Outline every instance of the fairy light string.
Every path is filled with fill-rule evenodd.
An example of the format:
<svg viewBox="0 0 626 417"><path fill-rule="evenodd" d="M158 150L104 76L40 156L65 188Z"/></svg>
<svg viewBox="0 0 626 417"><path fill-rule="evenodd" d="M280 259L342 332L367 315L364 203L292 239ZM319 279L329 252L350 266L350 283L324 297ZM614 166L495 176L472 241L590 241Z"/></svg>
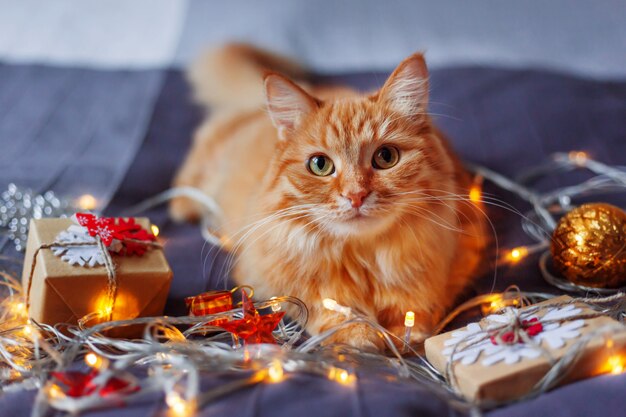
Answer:
<svg viewBox="0 0 626 417"><path fill-rule="evenodd" d="M22 355L22 359L33 364L33 368L23 368L19 379L33 377L40 380L43 400L58 409L79 412L108 404L102 397L76 400L63 394L60 388L45 382L33 369L62 369L81 355L89 366L102 372L99 386L103 387L110 378L129 378L127 371L132 366L148 366L157 377L149 380L133 380L133 386L142 392L163 391L166 405L179 415L191 415L193 410L203 404L199 397L217 398L215 393L199 391L199 372L209 370L247 373L253 375L232 387L239 390L256 383L282 383L289 373L304 372L316 374L347 386L353 384L359 376L350 367L364 373L385 366L388 372L408 382L425 384L441 394L452 395L451 387L442 382L441 376L408 344L401 349L415 354L418 361L405 359L396 345L405 343L372 320L334 301L325 301L324 306L345 319L342 323L319 335L307 339L302 336L302 326L306 321L306 307L299 300L289 297L278 297L273 299L255 303L256 308L272 310L276 304L292 303L296 308L297 325L291 323L285 326L286 341L280 330L274 333L280 345L249 345L242 348L234 348L227 333L217 327L212 327L207 324L222 318L233 319L242 313L238 308L223 313L198 317L149 317L100 323L88 328L89 317L82 318L79 326L48 325L26 322L21 314L15 329L3 329L0 338L3 342L27 326L32 326L32 343L26 345L30 355ZM390 355L366 353L351 347L325 346L325 342L336 332L355 323L366 324L383 339ZM515 287L504 293L478 297L469 301L465 309L487 304L491 307L496 295L508 305L526 305L530 299L544 298L548 295L521 292ZM137 340L114 339L104 336L107 330L137 324L145 324L144 338ZM130 403L141 396L137 393L124 393L124 401ZM455 405L462 408L472 406L456 398ZM207 337L198 338L199 333L211 331ZM592 303L611 301L591 299L584 300ZM15 282L6 281L16 290L20 288ZM411 315L407 315L407 328L411 327ZM187 326L188 330L180 332L178 326ZM294 342L304 340L298 346ZM222 386L219 391L226 395Z"/></svg>
<svg viewBox="0 0 626 417"><path fill-rule="evenodd" d="M404 339L392 334L371 318L332 299L324 299L323 307L337 314L341 319L339 324L316 336L306 337L303 333L308 314L307 306L294 297L281 297L255 302L255 307L261 311L279 311L289 305L292 321L282 322L274 333L277 345L251 345L235 346L229 333L210 324L220 319L234 320L241 317L241 308L204 316L152 317L100 322L98 311L82 318L76 326L58 324L53 326L30 321L27 314L28 302L18 281L7 274L1 274L1 284L8 296L0 301L0 386L4 392L34 386L39 389L33 415L42 417L49 407L73 413L124 403L133 404L152 392L162 392L164 405L169 408L172 415L187 416L224 395L261 383L282 384L293 372L305 372L335 381L339 385L348 387L364 374L382 374L427 387L457 410L475 410L477 406L462 399L456 394L453 383L438 372L409 343L415 317L406 312ZM482 182L489 181L516 194L531 204L532 210L522 219L522 228L536 243L511 249L509 263L515 263L544 250L556 217L571 208L572 199L599 193L623 192L626 185L626 171L620 167L613 167L591 160L586 153L555 154L552 163L529 170L516 181L482 167L472 167L480 177L473 186L469 199L477 205L488 202L482 196ZM477 309L488 315L509 308L518 308L550 298L551 294L524 292L514 287L503 292L480 295L465 302L450 313L434 331L440 333L462 312ZM93 380L96 390L83 398L71 398L58 383L48 377L50 371L63 371L80 358L98 375ZM573 365L587 343L594 337L624 331L622 323L587 334L567 350L527 397L537 395L554 386L566 370ZM386 354L364 352L349 346L327 344L335 333L355 324L369 326L386 347ZM583 183L542 193L536 192L526 184L550 172L586 168L597 175ZM199 200L214 218L219 215L213 200L193 189L174 189L141 204L135 211L144 210L178 195L185 195ZM200 390L200 373L221 371L241 374L242 378L205 391ZM115 339L106 336L108 330L133 325L145 325L144 336L137 340ZM608 338L605 349L612 352L605 367L608 374L624 372L624 361ZM112 380L123 380L127 387L106 397L97 395ZM613 297L611 303L619 303L604 309L603 313L623 317L623 295ZM210 230L203 226L203 236L212 243L226 241ZM148 371L145 377L134 376L128 370L142 367ZM603 301L590 298L582 301L593 304ZM479 408L488 408L494 404L480 404Z"/></svg>

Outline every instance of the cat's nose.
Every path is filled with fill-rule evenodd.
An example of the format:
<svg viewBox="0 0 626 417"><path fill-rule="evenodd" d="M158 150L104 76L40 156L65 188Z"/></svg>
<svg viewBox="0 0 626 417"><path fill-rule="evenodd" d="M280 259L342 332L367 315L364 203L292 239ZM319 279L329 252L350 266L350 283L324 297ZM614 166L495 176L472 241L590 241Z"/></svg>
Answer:
<svg viewBox="0 0 626 417"><path fill-rule="evenodd" d="M365 199L370 193L368 191L364 190L358 190L360 191L352 192L347 192L343 194L342 195L342 196L350 201L353 208L359 208L362 206Z"/></svg>

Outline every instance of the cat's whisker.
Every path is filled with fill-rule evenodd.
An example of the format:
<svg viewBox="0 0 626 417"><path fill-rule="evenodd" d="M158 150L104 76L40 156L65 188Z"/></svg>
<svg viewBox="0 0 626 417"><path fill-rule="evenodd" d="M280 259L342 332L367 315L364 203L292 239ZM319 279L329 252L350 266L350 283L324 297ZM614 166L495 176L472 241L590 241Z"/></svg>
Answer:
<svg viewBox="0 0 626 417"><path fill-rule="evenodd" d="M257 221L245 226L238 231L227 237L232 241L235 237L243 233L244 235L249 233L259 226L262 226L265 222L270 221L277 219L294 215L297 215L308 212L309 207L304 208L301 206L295 206L280 210L264 217Z"/></svg>
<svg viewBox="0 0 626 417"><path fill-rule="evenodd" d="M308 210L302 210L298 205L291 208L280 210L272 215L268 216L260 221L246 232L242 237L238 239L235 245L230 248L230 254L228 258L228 263L232 262L234 256L236 256L240 248L248 237L255 233L258 229L274 221L278 222L286 218L291 218L291 220L296 220L308 216L312 213Z"/></svg>
<svg viewBox="0 0 626 417"><path fill-rule="evenodd" d="M501 200L495 199L481 199L477 202L487 205L500 208L519 216L524 220L532 224L540 230L542 230L549 237L549 233L543 227L535 222L517 209L507 204L502 204ZM445 197L442 199L467 202L473 204L477 206L476 202L471 200L467 197L461 195L454 197ZM413 202L427 201L424 199L417 199Z"/></svg>
<svg viewBox="0 0 626 417"><path fill-rule="evenodd" d="M238 238L234 245L229 248L224 264L227 265L233 261L233 259L237 254L239 248L248 235L249 235L265 224L274 220L290 216L307 213L301 207L305 205L300 205L280 210L270 215L265 217L258 221L241 229L241 233L247 229L245 233L242 237ZM213 265L217 259L215 256L210 267L209 274L213 273L212 272ZM236 236L239 232L232 235Z"/></svg>
<svg viewBox="0 0 626 417"><path fill-rule="evenodd" d="M282 225L278 220L276 224L272 225L269 229L265 231L251 242L248 245L238 256L238 258L242 258L245 254L258 240L262 238L269 233L273 231L278 227ZM301 230L314 223L329 216L327 215L323 215L321 216L314 216L314 218L304 225L300 226ZM233 259L232 261L231 259L232 265L226 273L230 274L236 265L237 261ZM307 214L294 218L288 220L296 220L307 217L311 216L311 212ZM289 244L291 237L288 237L287 243Z"/></svg>
<svg viewBox="0 0 626 417"><path fill-rule="evenodd" d="M222 228L237 222L244 222L247 224L252 224L270 216L294 210L300 209L313 208L319 206L314 203L307 203L305 204L300 204L269 212L263 212L246 216L234 218L227 222L222 223Z"/></svg>
<svg viewBox="0 0 626 417"><path fill-rule="evenodd" d="M429 221L447 230L453 231L462 234L463 230L459 228L449 224L442 218L424 207L419 207L410 205L406 205L404 211L411 214ZM442 221L438 221L432 217L437 218Z"/></svg>
<svg viewBox="0 0 626 417"><path fill-rule="evenodd" d="M253 231L249 231L246 235L239 239L236 245L230 249L229 253L223 265L219 275L224 277L225 280L227 277L233 270L237 260L241 258L247 251L250 246L260 238L264 236L271 231L273 231L281 223L276 219L269 219L265 222L257 226ZM256 230L275 221L277 222L264 232L248 245L248 248L244 249L243 252L239 253L239 249L243 246L246 240L253 235ZM292 219L293 220L306 217L310 214L306 213Z"/></svg>
<svg viewBox="0 0 626 417"><path fill-rule="evenodd" d="M491 232L493 236L496 255L499 253L499 242L494 223L482 208L468 197L460 194L448 193L442 190L429 190L432 191L442 192L445 194L449 194L446 198L457 201L470 207L474 210L477 210L488 223L491 229ZM513 207L507 204L497 204L501 201L495 198L489 198L495 201L483 201L481 198L481 202L502 208L520 216L528 221L531 221L527 217ZM496 259L491 291L494 291L497 280L498 266L497 257ZM410 194L413 192L407 192L406 194ZM425 193L419 193L423 195Z"/></svg>
<svg viewBox="0 0 626 417"><path fill-rule="evenodd" d="M296 216L294 219L305 217L309 215L309 211L297 210L292 210L294 211L284 212L276 215L268 216L246 232L241 238L237 239L236 243L229 249L229 253L226 264L233 262L234 257L238 255L239 249L243 244L247 238L253 235L257 230L270 223L276 221L289 217Z"/></svg>
<svg viewBox="0 0 626 417"><path fill-rule="evenodd" d="M412 195L410 194L419 195L428 195L429 197L425 198L421 198L413 200L414 202L427 201L430 199L434 199L447 200L452 199L458 201L466 201L475 204L475 201L470 200L469 197L461 194L448 192L443 190L429 189L417 191L411 191L389 194L395 196ZM541 226L533 221L513 206L497 198L486 196L488 197L483 197L477 202L490 205L496 207L501 208L519 216L528 222L529 222L541 230L543 230L547 237L551 234ZM423 192L424 191L433 191L445 194L443 197L434 196Z"/></svg>

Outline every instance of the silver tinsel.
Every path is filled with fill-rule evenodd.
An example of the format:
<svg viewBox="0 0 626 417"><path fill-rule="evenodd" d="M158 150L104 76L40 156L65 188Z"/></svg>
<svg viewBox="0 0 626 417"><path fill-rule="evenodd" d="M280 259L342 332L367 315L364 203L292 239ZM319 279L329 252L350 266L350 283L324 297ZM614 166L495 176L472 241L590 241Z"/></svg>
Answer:
<svg viewBox="0 0 626 417"><path fill-rule="evenodd" d="M73 208L69 201L58 197L51 191L47 191L42 194L36 194L32 190L20 188L14 184L9 184L8 189L0 194L0 234L5 235L8 240L13 243L17 251L24 251L28 235L28 230L30 219L37 219L47 217L65 217L73 213ZM0 250L4 246L5 242L0 245Z"/></svg>

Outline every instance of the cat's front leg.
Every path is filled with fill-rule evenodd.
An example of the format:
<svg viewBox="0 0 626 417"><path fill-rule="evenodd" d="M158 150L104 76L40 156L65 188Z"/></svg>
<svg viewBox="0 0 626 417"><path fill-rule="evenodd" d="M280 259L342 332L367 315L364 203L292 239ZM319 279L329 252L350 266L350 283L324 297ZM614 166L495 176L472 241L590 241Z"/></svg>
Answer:
<svg viewBox="0 0 626 417"><path fill-rule="evenodd" d="M416 312L415 315L414 324L409 333L409 343L413 345L421 343L427 338L431 336L434 324L439 316L430 314ZM398 338L394 338L397 347L402 348L404 344L406 337L405 315L398 312L389 317L387 314L382 321L383 326L391 333Z"/></svg>
<svg viewBox="0 0 626 417"><path fill-rule="evenodd" d="M427 338L431 335L430 332L420 327L415 326L410 330L409 343L411 345L415 345L423 342ZM390 326L387 330L399 339L391 338L395 340L397 347L402 348L404 345L406 333L406 326L402 325Z"/></svg>
<svg viewBox="0 0 626 417"><path fill-rule="evenodd" d="M378 352L384 350L385 345L383 340L375 329L366 323L353 323L342 325L347 319L344 315L333 311L323 310L311 310L307 327L310 333L315 334L319 334L336 327L339 329L336 332L324 340L323 344L345 344L353 346L365 351Z"/></svg>

